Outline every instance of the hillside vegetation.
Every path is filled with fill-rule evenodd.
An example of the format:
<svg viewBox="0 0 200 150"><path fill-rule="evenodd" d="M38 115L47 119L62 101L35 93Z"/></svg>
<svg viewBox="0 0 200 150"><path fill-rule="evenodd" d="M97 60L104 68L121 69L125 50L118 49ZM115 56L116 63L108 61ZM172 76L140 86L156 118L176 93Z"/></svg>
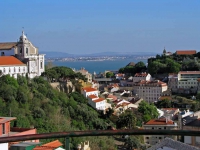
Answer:
<svg viewBox="0 0 200 150"><path fill-rule="evenodd" d="M77 92L72 93L68 94L54 90L47 81L42 78L44 77L39 77L32 79L27 79L24 77L18 76L17 80L12 77L5 75L0 78L0 116L8 116L17 117L17 119L12 122L11 126L24 128L28 128L32 127L37 128L37 133L44 133L64 131L83 130L92 130L107 129L107 126L109 126L110 122L106 120L100 118L98 113L93 109L87 105L87 100L82 95ZM112 138L106 137L88 137L86 138L72 138L71 143L72 148L76 148L78 143L82 141L89 140L92 149L98 149L100 143L106 149L115 149L114 142ZM44 143L53 139L48 140L43 140ZM64 144L64 138L62 141Z"/></svg>

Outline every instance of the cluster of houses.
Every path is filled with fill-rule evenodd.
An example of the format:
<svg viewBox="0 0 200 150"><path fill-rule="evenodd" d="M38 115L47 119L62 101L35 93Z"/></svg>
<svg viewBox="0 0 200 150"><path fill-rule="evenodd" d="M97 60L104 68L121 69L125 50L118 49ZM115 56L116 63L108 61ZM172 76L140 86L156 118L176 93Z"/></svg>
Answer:
<svg viewBox="0 0 200 150"><path fill-rule="evenodd" d="M200 71L181 71L176 74L172 73L170 74L162 80L153 79L150 74L145 72L137 73L133 76L127 77L125 74L114 72L116 84L111 78L105 78L105 74L93 75L83 68L79 70L74 70L75 72L79 72L86 76L88 84L82 88L81 92L88 100L88 104L92 106L94 109L103 111L105 113L110 107L114 110L113 114L118 116L127 109L137 109L140 102L144 100L150 103L164 99L170 96L172 92L177 93L194 94L200 91ZM17 78L17 75L28 76L30 79L40 75L44 70L44 64L45 60L43 54L39 54L38 50L28 39L23 31L22 34L17 42L12 42L0 43L0 76L8 74L13 77ZM200 111L196 112L192 112L188 110L184 111L180 111L178 108L164 108L159 111L159 118L151 120L143 124L143 129L178 130L192 130L199 131L200 123ZM4 143L0 144L0 150L9 149L13 150L20 147L30 147L29 149L37 150L44 149L48 147L49 149L62 150L62 144L58 140L43 145L37 140L31 140L31 141L8 143ZM9 123L17 118L11 117L0 117L0 137L23 135L35 134L38 132L33 128L28 129L22 128L11 128ZM144 140L145 144L154 145L159 147L161 145L160 141L169 137L175 141L180 138L176 136L158 135L153 135L149 136L145 135ZM200 146L200 137L190 136L183 136L184 143L191 145ZM176 51L176 55L193 55L197 53L194 49L189 51ZM163 55L168 56L172 55L172 52L167 52L164 48ZM83 147L89 147L89 143L85 143L79 146L80 150ZM129 64L134 65L134 62Z"/></svg>
<svg viewBox="0 0 200 150"><path fill-rule="evenodd" d="M158 101L165 99L170 99L172 92L177 93L192 94L196 94L200 89L200 71L181 71L176 74L172 73L165 77L161 80L154 79L150 74L145 72L137 73L133 76L126 77L122 74L115 73L116 80L119 82L115 83L110 79L102 77L100 78L93 78L93 82L98 83L98 88L94 87L85 87L82 89L82 93L88 100L88 102L94 109L106 111L108 108L112 108L114 111L113 115L119 115L127 109L137 109L140 102L144 100L150 103ZM172 130L194 130L199 131L200 123L200 111L194 112L188 111L190 110L181 111L177 108L162 108L161 110L157 109L159 113L159 118L153 119L143 124L143 129L147 129ZM154 145L154 147L161 145L164 147L161 143L161 141L170 141L176 143L175 145L179 146L188 147L190 145L200 146L200 137L190 136L184 136L182 137L185 144L189 144L187 146L183 144L183 145L176 141L182 139L178 136L158 135L153 135L149 136L145 135L144 138L144 143L148 145ZM191 54L187 51L177 51L177 54L184 55ZM197 149L199 148L193 147L189 147L189 149ZM171 54L166 52L166 56ZM128 96L124 96L125 93ZM194 53L193 51L190 53Z"/></svg>

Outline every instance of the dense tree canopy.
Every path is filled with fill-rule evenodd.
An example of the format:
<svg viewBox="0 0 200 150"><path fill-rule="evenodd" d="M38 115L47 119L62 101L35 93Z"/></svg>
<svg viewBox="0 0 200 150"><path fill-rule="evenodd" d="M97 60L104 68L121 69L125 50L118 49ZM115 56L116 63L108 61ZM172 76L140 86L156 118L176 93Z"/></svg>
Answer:
<svg viewBox="0 0 200 150"><path fill-rule="evenodd" d="M12 116L18 118L11 125L24 128L36 127L38 133L43 133L64 131L83 130L94 130L107 129L108 126L113 125L111 122L101 119L97 111L87 105L87 100L80 93L76 92L69 94L64 93L53 89L48 82L41 77L37 77L33 79L27 79L24 77L18 76L17 80L8 75L0 77L0 116ZM88 137L90 141L90 144L94 150L94 146L103 139L109 143L109 147L111 144L114 150L114 141L106 137L90 138ZM72 148L77 146L76 140L72 141ZM81 141L86 140L85 138L81 138ZM44 142L50 141L49 139ZM106 149L107 143L104 148ZM68 75L72 75L69 72Z"/></svg>
<svg viewBox="0 0 200 150"><path fill-rule="evenodd" d="M147 69L145 64L143 64L145 63L141 61L137 63L136 62L135 66L127 66L119 69L119 72L122 73L126 73L134 75L136 73L143 72L141 71L146 71L146 69Z"/></svg>
<svg viewBox="0 0 200 150"><path fill-rule="evenodd" d="M156 59L152 61L148 64L148 72L153 75L155 74L170 73L178 73L181 69L181 65L172 59L170 58L163 58L161 59Z"/></svg>
<svg viewBox="0 0 200 150"><path fill-rule="evenodd" d="M158 118L159 112L158 114L157 108L153 105L155 104L149 104L145 101L142 101L139 105L138 109L138 113L139 111L142 115L143 113L142 117L144 122L146 122L150 120L151 119L153 119Z"/></svg>
<svg viewBox="0 0 200 150"><path fill-rule="evenodd" d="M67 78L74 79L76 78L84 80L82 81L87 81L86 77L80 73L78 73L80 72L76 73L70 68L66 67L62 66L64 67L53 67L46 70L42 75L43 76L47 77L48 80L52 82L52 81L56 80L54 81L59 81L59 79L65 79Z"/></svg>

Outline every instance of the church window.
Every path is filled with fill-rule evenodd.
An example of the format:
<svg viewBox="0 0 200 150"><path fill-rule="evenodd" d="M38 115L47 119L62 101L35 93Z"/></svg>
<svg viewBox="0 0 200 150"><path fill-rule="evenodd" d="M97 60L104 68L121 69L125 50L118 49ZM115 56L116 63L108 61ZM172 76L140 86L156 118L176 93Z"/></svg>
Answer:
<svg viewBox="0 0 200 150"><path fill-rule="evenodd" d="M20 48L20 54L22 54L22 48Z"/></svg>
<svg viewBox="0 0 200 150"><path fill-rule="evenodd" d="M40 65L41 70L43 67L43 62L41 60Z"/></svg>
<svg viewBox="0 0 200 150"><path fill-rule="evenodd" d="M28 48L26 48L26 54L28 54Z"/></svg>

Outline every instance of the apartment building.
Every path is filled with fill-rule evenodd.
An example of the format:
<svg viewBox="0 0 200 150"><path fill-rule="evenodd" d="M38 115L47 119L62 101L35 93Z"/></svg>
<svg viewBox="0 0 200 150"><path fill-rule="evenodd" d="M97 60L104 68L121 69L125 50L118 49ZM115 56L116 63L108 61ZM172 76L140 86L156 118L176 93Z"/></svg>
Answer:
<svg viewBox="0 0 200 150"><path fill-rule="evenodd" d="M149 73L143 72L141 73L136 73L133 78L133 82L139 82L141 80L150 81L151 79L151 75Z"/></svg>
<svg viewBox="0 0 200 150"><path fill-rule="evenodd" d="M200 71L180 71L178 74L178 88L187 89L195 89L193 90L197 91L198 83L198 78L200 78Z"/></svg>
<svg viewBox="0 0 200 150"><path fill-rule="evenodd" d="M171 120L166 118L161 118L159 119L153 119L144 124L143 127L144 129L155 130L176 130L177 128L177 124ZM144 138L144 142L145 144L154 145L158 143L160 141L167 137L174 139L178 139L177 138L176 136L160 135L145 135Z"/></svg>
<svg viewBox="0 0 200 150"><path fill-rule="evenodd" d="M158 100L158 99L162 94L165 90L166 92L168 87L166 83L159 81L161 80L148 81L142 80L138 82L135 82L133 85L133 86L135 94L137 94L137 96L145 100L150 103Z"/></svg>
<svg viewBox="0 0 200 150"><path fill-rule="evenodd" d="M80 73L86 77L87 78L87 82L92 83L92 74L90 73L86 70L84 69L86 68L82 68L79 70L73 70L77 73Z"/></svg>
<svg viewBox="0 0 200 150"><path fill-rule="evenodd" d="M82 93L88 100L89 105L90 105L95 109L100 110L104 110L108 107L111 106L107 104L106 99L98 97L98 90L95 89L90 87L84 87L86 88L82 88Z"/></svg>
<svg viewBox="0 0 200 150"><path fill-rule="evenodd" d="M177 90L178 86L178 74L170 73L168 76L168 89L173 91Z"/></svg>

